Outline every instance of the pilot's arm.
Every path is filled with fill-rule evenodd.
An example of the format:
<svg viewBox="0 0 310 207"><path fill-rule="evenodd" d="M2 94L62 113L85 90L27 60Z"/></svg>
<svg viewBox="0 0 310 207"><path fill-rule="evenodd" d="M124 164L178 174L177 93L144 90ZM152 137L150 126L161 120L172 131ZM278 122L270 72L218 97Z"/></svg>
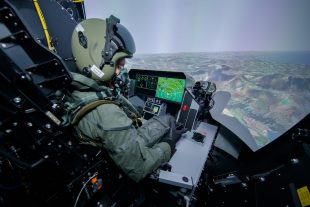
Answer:
<svg viewBox="0 0 310 207"><path fill-rule="evenodd" d="M154 118L146 122L142 127L135 129L132 124L132 120L127 117L123 110L116 105L112 104L105 104L99 106L84 116L78 124L78 128L83 135L101 142L118 167L119 167L132 179L137 182L141 180L157 168L163 163L169 161L171 154L171 146L166 142L159 142L162 137L169 131L171 121L173 118L169 115L162 116L160 118Z"/></svg>

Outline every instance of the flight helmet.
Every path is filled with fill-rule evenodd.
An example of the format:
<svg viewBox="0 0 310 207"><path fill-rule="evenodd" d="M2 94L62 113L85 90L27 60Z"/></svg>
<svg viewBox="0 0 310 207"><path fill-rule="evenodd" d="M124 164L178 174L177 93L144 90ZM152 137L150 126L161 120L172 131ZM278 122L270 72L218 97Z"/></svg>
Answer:
<svg viewBox="0 0 310 207"><path fill-rule="evenodd" d="M105 20L96 18L88 19L82 21L76 26L73 32L71 42L73 56L76 60L76 64L79 70L82 74L95 80L104 81L109 81L114 74L117 61L122 58L131 58L135 52L135 44L132 36L128 30L121 24L119 19L111 15L110 17Z"/></svg>

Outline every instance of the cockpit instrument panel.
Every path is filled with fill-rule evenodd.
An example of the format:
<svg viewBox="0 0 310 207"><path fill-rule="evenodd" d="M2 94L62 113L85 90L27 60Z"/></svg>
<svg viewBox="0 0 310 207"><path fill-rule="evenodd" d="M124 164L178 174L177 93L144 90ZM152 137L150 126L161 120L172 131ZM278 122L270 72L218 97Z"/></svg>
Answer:
<svg viewBox="0 0 310 207"><path fill-rule="evenodd" d="M138 93L143 94L160 99L171 102L177 103L181 104L186 84L186 77L184 73L176 72L156 71L144 70L140 70L132 69L129 73L130 78L135 80L135 92Z"/></svg>

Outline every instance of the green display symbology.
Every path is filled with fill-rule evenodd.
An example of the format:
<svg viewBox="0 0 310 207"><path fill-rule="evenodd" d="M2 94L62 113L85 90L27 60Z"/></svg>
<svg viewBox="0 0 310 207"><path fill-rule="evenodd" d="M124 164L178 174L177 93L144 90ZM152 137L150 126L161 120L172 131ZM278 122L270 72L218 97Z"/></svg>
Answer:
<svg viewBox="0 0 310 207"><path fill-rule="evenodd" d="M159 77L158 80L156 92L156 97L159 98L180 103L182 100L183 95L185 86L186 83L184 79L169 78L163 77Z"/></svg>

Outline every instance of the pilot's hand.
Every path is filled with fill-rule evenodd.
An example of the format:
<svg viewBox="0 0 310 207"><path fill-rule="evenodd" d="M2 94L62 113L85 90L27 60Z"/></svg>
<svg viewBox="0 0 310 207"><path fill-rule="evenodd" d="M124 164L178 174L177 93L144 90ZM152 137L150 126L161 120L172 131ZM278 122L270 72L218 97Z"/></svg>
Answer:
<svg viewBox="0 0 310 207"><path fill-rule="evenodd" d="M170 145L172 152L175 148L175 146L177 142L178 142L181 137L182 134L186 132L186 129L177 130L176 127L175 122L171 122L170 125L170 130L168 136L169 137L166 137L161 141L166 142Z"/></svg>

